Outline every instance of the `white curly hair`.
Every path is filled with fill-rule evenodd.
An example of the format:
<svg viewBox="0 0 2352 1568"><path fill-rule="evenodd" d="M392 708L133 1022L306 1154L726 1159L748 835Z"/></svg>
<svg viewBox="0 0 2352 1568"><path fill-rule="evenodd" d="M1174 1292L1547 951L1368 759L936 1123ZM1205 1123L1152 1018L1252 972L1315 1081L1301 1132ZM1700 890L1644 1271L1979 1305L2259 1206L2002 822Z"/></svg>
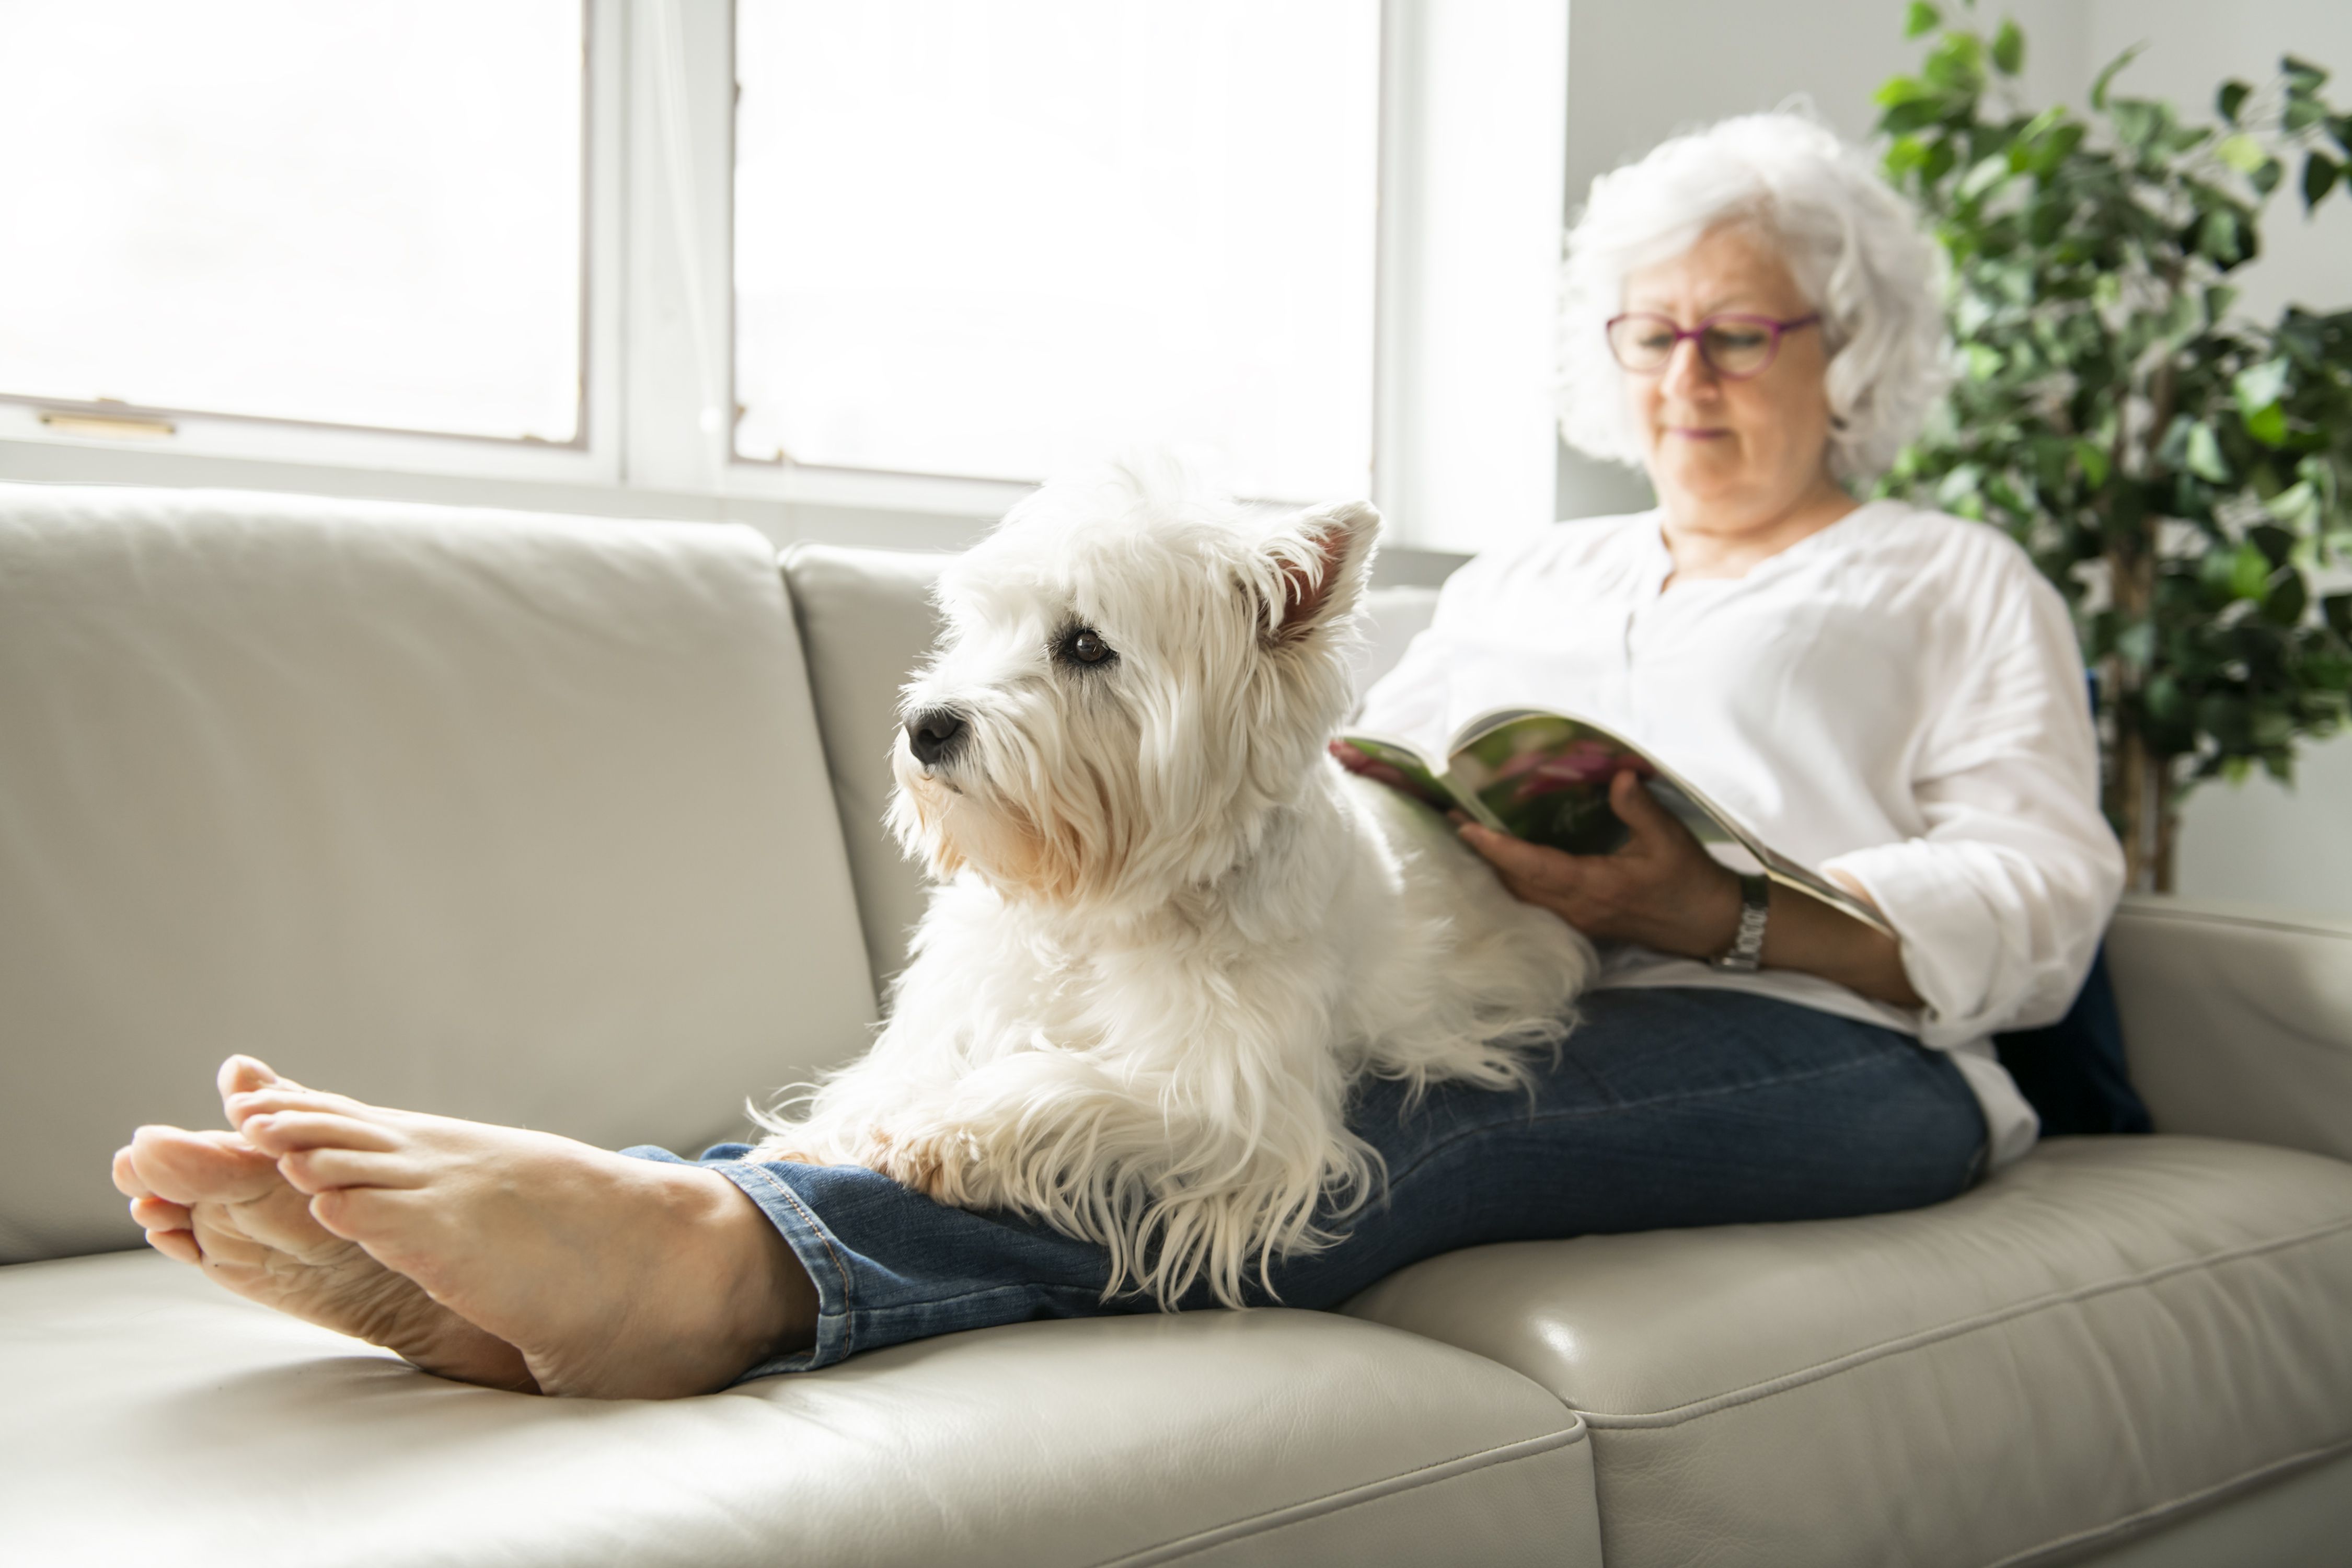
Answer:
<svg viewBox="0 0 2352 1568"><path fill-rule="evenodd" d="M1750 222L1777 245L1800 289L1822 316L1831 414L1830 462L1840 479L1867 479L1880 473L1917 430L1948 382L1950 352L1942 308L1944 260L1910 205L1882 180L1865 155L1801 112L1781 111L1738 116L1664 142L1640 160L1594 179L1585 209L1569 234L1562 272L1558 410L1566 442L1592 456L1640 466L1643 448L1628 416L1621 370L1606 346L1605 322L1622 310L1623 283L1630 271L1682 255L1709 229L1728 222Z"/></svg>

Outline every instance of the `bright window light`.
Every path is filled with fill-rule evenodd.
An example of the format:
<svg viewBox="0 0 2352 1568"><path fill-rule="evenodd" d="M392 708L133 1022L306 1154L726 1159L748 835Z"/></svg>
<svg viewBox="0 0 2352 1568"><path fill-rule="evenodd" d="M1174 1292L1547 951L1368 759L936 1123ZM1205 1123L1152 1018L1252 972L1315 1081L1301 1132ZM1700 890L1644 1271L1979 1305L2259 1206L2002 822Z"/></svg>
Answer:
<svg viewBox="0 0 2352 1568"><path fill-rule="evenodd" d="M1380 9L1369 0L738 0L735 237L737 456L807 465L1022 479L1139 445L1174 445L1206 456L1239 492L1266 499L1366 495L1371 459Z"/></svg>
<svg viewBox="0 0 2352 1568"><path fill-rule="evenodd" d="M582 0L402 0L396 5L320 4L315 0L104 0L103 4L0 4L0 395L560 443L581 434L584 29Z"/></svg>

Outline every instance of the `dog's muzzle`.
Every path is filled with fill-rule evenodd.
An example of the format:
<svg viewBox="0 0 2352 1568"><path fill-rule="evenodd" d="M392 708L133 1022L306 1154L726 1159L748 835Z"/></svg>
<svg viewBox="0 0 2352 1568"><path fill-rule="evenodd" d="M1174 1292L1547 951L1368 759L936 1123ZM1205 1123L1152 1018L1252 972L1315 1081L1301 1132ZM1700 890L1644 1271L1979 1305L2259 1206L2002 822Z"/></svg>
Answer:
<svg viewBox="0 0 2352 1568"><path fill-rule="evenodd" d="M924 711L907 721L904 727L910 752L924 768L932 768L950 759L961 749L970 731L963 717L950 710L940 709Z"/></svg>

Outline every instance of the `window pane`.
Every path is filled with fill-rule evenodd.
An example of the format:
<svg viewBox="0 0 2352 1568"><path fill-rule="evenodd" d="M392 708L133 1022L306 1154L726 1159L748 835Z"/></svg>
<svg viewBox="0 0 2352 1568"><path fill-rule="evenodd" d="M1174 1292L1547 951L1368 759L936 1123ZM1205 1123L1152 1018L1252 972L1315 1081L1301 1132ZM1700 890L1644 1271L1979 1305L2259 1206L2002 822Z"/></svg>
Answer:
<svg viewBox="0 0 2352 1568"><path fill-rule="evenodd" d="M0 203L10 237L0 248L0 394L566 443L578 433L582 367L583 9L579 0L403 0L397 5L320 4L312 0L104 0L103 4L0 5Z"/></svg>
<svg viewBox="0 0 2352 1568"><path fill-rule="evenodd" d="M736 265L739 456L820 465L1027 479L1135 442L1174 442L1219 451L1244 494L1296 499L1366 493L1370 464L1380 8L1367 0L739 0Z"/></svg>

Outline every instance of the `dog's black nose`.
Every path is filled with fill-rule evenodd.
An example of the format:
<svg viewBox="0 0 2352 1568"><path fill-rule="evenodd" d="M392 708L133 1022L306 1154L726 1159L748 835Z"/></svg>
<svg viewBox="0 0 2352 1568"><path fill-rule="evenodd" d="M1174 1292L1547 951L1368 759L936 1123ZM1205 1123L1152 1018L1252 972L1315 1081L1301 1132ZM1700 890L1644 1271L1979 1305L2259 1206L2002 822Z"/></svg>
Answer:
<svg viewBox="0 0 2352 1568"><path fill-rule="evenodd" d="M962 716L950 710L940 709L923 712L907 721L904 727L910 751L924 767L935 766L959 748L968 732L966 722Z"/></svg>

